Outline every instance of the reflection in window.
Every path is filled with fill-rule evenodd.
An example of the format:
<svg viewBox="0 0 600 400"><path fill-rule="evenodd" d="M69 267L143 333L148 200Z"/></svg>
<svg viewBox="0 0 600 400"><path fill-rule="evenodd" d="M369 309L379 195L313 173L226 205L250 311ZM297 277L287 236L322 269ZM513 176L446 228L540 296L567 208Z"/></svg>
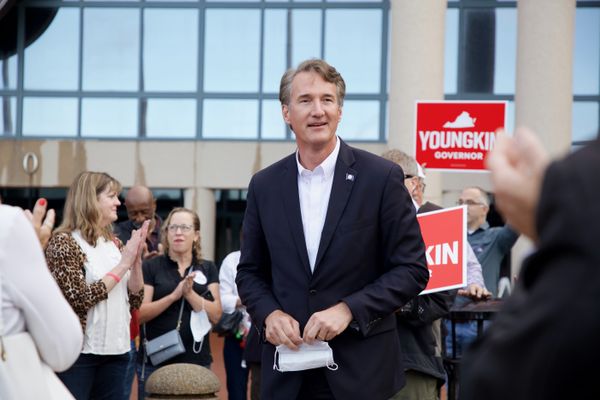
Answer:
<svg viewBox="0 0 600 400"><path fill-rule="evenodd" d="M150 99L148 102L146 126L147 132L147 137L156 138L160 137L167 138L195 138L196 134L196 110L197 104L196 100L190 99Z"/></svg>
<svg viewBox="0 0 600 400"><path fill-rule="evenodd" d="M494 93L501 94L514 94L515 89L517 38L517 24L516 9L511 8L496 9L496 31L494 81Z"/></svg>
<svg viewBox="0 0 600 400"><path fill-rule="evenodd" d="M281 76L286 69L286 60L287 14L287 10L265 10L264 25L263 75L263 84L262 90L265 92L278 93Z"/></svg>
<svg viewBox="0 0 600 400"><path fill-rule="evenodd" d="M139 9L129 9L123 8L113 9L87 8L84 11L83 40L83 90L105 90L134 91L138 89L139 67Z"/></svg>
<svg viewBox="0 0 600 400"><path fill-rule="evenodd" d="M381 64L381 30L382 14L381 10L327 10L325 24L326 28L325 37L325 59L333 65L343 76L349 93L378 93L380 88Z"/></svg>
<svg viewBox="0 0 600 400"><path fill-rule="evenodd" d="M150 91L197 91L198 51L198 10L186 9L145 9L144 14L144 52L143 57L144 77L144 89Z"/></svg>
<svg viewBox="0 0 600 400"><path fill-rule="evenodd" d="M5 70L8 72L0 74L0 88L5 89L15 89L17 80L17 55L10 56L6 59L0 58L0 68L3 72Z"/></svg>
<svg viewBox="0 0 600 400"><path fill-rule="evenodd" d="M577 101L573 103L572 124L572 142L575 142L591 140L598 136L599 124L599 104L596 102L581 102Z"/></svg>
<svg viewBox="0 0 600 400"><path fill-rule="evenodd" d="M16 98L8 96L2 96L0 99L0 135L5 136L14 136L15 132L16 120Z"/></svg>
<svg viewBox="0 0 600 400"><path fill-rule="evenodd" d="M322 10L309 10L293 10L291 21L292 25L291 30L292 37L289 39L292 45L292 66L294 67L303 61L310 58L321 58L321 47L322 25L321 20Z"/></svg>
<svg viewBox="0 0 600 400"><path fill-rule="evenodd" d="M50 25L38 39L25 49L24 85L26 89L53 90L76 90L78 86L79 30L79 11L74 8L60 8ZM28 14L38 9L27 9Z"/></svg>
<svg viewBox="0 0 600 400"><path fill-rule="evenodd" d="M458 9L448 9L446 15L445 37L444 72L444 93L449 94L455 94L457 91L458 63L458 34L459 30L458 25Z"/></svg>
<svg viewBox="0 0 600 400"><path fill-rule="evenodd" d="M77 99L73 98L25 97L23 103L23 134L29 136L58 136L75 137L77 134L77 114L78 108Z"/></svg>
<svg viewBox="0 0 600 400"><path fill-rule="evenodd" d="M138 117L137 119L138 99L108 98L86 98L82 100L82 136L87 137L115 137L119 138L134 137L137 135Z"/></svg>
<svg viewBox="0 0 600 400"><path fill-rule="evenodd" d="M237 100L215 99L206 99L203 104L203 132L202 136L205 138L250 139L256 139L258 126L258 101L254 100Z"/></svg>
<svg viewBox="0 0 600 400"><path fill-rule="evenodd" d="M379 108L380 103L377 101L344 100L342 119L338 128L338 133L343 140L359 140L374 141L379 140Z"/></svg>
<svg viewBox="0 0 600 400"><path fill-rule="evenodd" d="M243 9L208 9L206 13L206 25L204 73L204 90L210 92L252 92L258 91L259 72L260 11Z"/></svg>
<svg viewBox="0 0 600 400"><path fill-rule="evenodd" d="M279 100L265 100L262 102L261 139L286 139L286 125L283 119Z"/></svg>
<svg viewBox="0 0 600 400"><path fill-rule="evenodd" d="M600 92L599 75L600 65L600 9L595 8L593 9L584 8L576 10L573 75L573 91L575 95L598 95Z"/></svg>

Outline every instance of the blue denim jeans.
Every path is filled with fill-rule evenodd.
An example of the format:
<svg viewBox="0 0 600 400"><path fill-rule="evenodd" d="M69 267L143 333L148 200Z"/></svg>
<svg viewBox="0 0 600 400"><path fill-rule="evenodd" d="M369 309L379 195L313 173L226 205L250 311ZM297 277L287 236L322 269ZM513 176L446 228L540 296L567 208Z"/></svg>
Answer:
<svg viewBox="0 0 600 400"><path fill-rule="evenodd" d="M131 349L129 353L129 359L125 375L124 386L124 399L129 399L130 397L132 387L133 379L135 375L136 371L136 367L137 351L135 345L135 341L131 339Z"/></svg>
<svg viewBox="0 0 600 400"><path fill-rule="evenodd" d="M477 325L475 321L471 321L469 322L459 322L455 323L456 343L456 357L460 357L471 342L475 340L477 336ZM453 347L452 340L452 331L451 322L448 320L444 320L448 333L445 339L446 343L446 352L447 356L452 357L452 351Z"/></svg>
<svg viewBox="0 0 600 400"><path fill-rule="evenodd" d="M144 369L142 363L136 363L136 367L138 382L138 400L145 400L146 395L145 392L145 383L150 375L158 368L153 366L147 362Z"/></svg>
<svg viewBox="0 0 600 400"><path fill-rule="evenodd" d="M129 353L125 353L120 355L106 355L84 354L82 353L73 365L67 370L57 374L60 379L70 391L77 400L85 400L89 399L100 400L129 400L124 397L123 390L126 370L129 360Z"/></svg>

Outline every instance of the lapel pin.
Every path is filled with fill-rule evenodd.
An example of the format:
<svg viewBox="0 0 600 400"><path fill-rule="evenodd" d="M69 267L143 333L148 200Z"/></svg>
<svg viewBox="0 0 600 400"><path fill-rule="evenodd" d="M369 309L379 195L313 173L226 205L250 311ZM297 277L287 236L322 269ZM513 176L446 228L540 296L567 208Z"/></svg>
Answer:
<svg viewBox="0 0 600 400"><path fill-rule="evenodd" d="M353 174L349 173L346 173L346 180L349 181L354 181L355 178Z"/></svg>

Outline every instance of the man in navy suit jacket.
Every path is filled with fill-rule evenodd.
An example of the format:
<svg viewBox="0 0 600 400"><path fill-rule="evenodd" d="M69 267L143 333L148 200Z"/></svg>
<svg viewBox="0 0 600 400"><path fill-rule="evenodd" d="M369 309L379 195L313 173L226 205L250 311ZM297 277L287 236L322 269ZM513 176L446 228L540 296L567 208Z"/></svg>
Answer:
<svg viewBox="0 0 600 400"><path fill-rule="evenodd" d="M297 69L287 71L282 78L280 90L283 117L296 136L297 152L257 173L250 182L243 230L244 242L236 280L240 296L266 343L262 348L262 399L388 399L404 385L404 374L394 312L425 288L429 275L425 261L424 246L410 196L403 183L404 175L400 166L372 154L350 147L335 135L341 117L345 84L340 74L323 60L304 61ZM312 344L317 340L328 341L339 369L335 371L321 368L292 372L279 372L272 369L275 346L283 345L296 350L301 343Z"/></svg>

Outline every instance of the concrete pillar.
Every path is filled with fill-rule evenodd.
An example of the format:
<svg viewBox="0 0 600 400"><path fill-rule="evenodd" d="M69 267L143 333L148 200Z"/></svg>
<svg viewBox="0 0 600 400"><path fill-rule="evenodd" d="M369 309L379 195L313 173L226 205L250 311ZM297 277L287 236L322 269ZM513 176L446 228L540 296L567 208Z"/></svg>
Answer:
<svg viewBox="0 0 600 400"><path fill-rule="evenodd" d="M215 255L216 219L216 201L213 190L206 188L199 187L199 188L185 190L184 197L184 203L186 207L196 211L200 219L201 225L201 237L202 255L204 259L210 260L214 260Z"/></svg>
<svg viewBox="0 0 600 400"><path fill-rule="evenodd" d="M555 157L567 152L571 147L572 111L572 76L574 29L576 0L547 1L543 0L519 0L518 5L518 25L515 112L515 126L526 126L533 129L539 136L549 152ZM527 238L521 237L512 250L512 275L517 275L524 259L533 249L533 245Z"/></svg>
<svg viewBox="0 0 600 400"><path fill-rule="evenodd" d="M391 1L390 70L389 107L389 125L388 144L389 148L398 148L414 156L415 100L443 100L445 18L447 5L446 0L427 0L413 1ZM427 198L435 202L441 202L441 181L438 173L427 172Z"/></svg>
<svg viewBox="0 0 600 400"><path fill-rule="evenodd" d="M525 125L536 131L549 151L554 155L562 154L570 148L571 142L572 103L573 99L572 86L572 77L574 26L576 4L575 0L548 1L544 0L519 0L518 5L518 36L515 105L516 109L516 126Z"/></svg>

